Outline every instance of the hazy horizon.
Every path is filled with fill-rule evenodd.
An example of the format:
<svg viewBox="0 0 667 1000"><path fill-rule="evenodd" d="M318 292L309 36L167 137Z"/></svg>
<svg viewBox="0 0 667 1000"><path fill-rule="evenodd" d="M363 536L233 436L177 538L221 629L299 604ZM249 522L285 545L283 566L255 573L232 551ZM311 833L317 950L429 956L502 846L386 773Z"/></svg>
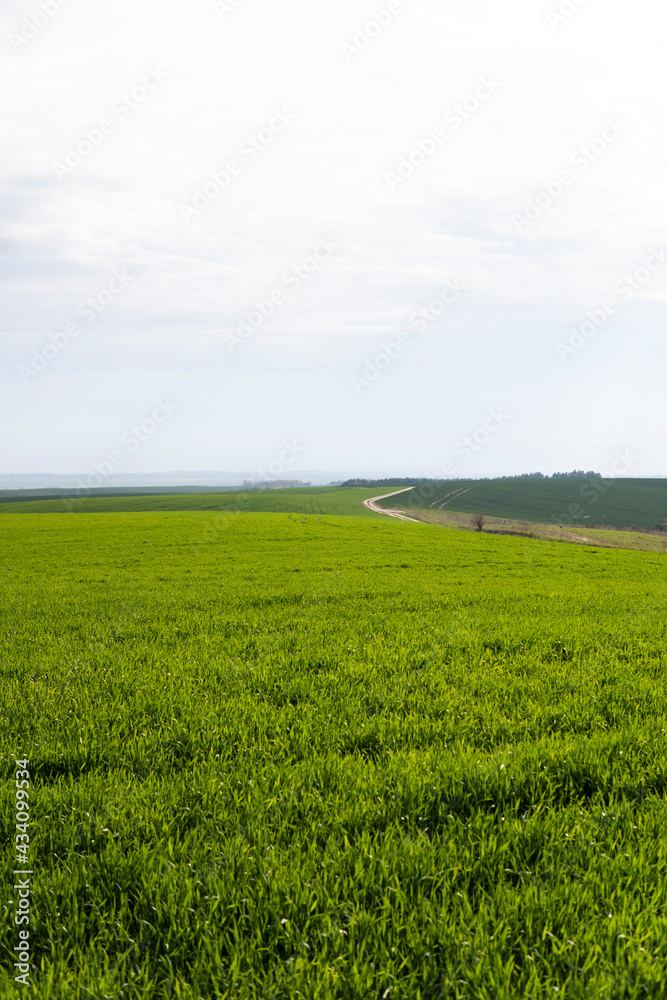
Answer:
<svg viewBox="0 0 667 1000"><path fill-rule="evenodd" d="M287 484L307 481L308 485L320 487L343 481L358 479L378 480L403 479L434 479L426 473L390 470L296 470L280 479L261 479L255 470L178 470L168 473L152 472L140 472L105 476L97 472L35 473L0 473L0 491L5 489L39 488L40 482L55 489L77 487L92 491L126 485L129 489L133 484L136 488L171 485L174 489L207 486L225 488L240 486L247 482L270 483L274 481ZM617 473L613 469L603 470L579 470L586 473L591 472L607 480L662 479L667 478L665 474L649 477L639 477ZM497 479L525 478L543 470L533 470L529 472L507 473L494 477L474 476L452 476L451 479ZM555 470L541 473L545 479L562 476L576 470Z"/></svg>

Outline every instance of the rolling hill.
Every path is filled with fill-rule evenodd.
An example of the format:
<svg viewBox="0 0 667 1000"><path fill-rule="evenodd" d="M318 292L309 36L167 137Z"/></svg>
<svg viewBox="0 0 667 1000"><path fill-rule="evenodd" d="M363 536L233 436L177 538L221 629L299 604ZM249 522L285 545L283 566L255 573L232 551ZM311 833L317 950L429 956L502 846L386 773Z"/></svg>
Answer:
<svg viewBox="0 0 667 1000"><path fill-rule="evenodd" d="M33 499L21 502L0 502L0 515L14 513L120 513L170 511L198 511L290 513L306 515L347 515L377 518L382 516L365 508L362 503L367 498L377 496L380 491L372 488L318 487L214 493L190 493L146 495L142 492L121 496L98 495L79 498L64 498L43 500Z"/></svg>
<svg viewBox="0 0 667 1000"><path fill-rule="evenodd" d="M653 529L667 528L667 479L624 479L614 480L572 479L534 479L460 480L425 484L394 498L379 502L381 506L408 509L442 509L467 513L482 513L489 516L552 524Z"/></svg>

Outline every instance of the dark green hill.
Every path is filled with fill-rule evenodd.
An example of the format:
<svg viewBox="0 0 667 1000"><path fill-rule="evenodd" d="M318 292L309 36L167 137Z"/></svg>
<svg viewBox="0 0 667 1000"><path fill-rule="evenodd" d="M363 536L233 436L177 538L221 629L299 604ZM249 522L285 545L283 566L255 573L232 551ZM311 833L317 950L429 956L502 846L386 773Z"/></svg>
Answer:
<svg viewBox="0 0 667 1000"><path fill-rule="evenodd" d="M558 479L515 479L452 481L424 484L394 498L381 502L381 506L420 509L442 509L467 513L482 513L489 516L555 524L653 529L661 526L667 529L667 479Z"/></svg>

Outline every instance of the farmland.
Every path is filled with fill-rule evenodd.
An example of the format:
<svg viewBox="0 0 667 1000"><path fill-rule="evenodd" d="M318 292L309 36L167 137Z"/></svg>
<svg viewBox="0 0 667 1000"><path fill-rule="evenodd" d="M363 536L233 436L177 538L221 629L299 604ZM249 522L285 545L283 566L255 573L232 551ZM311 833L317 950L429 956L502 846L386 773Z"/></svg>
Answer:
<svg viewBox="0 0 667 1000"><path fill-rule="evenodd" d="M478 512L495 517L565 525L576 524L612 528L652 529L660 525L667 527L667 479L629 479L609 480L608 479L537 479L455 480L415 488L400 497L400 502L384 501L382 505L421 509L444 509L472 514Z"/></svg>
<svg viewBox="0 0 667 1000"><path fill-rule="evenodd" d="M118 513L157 511L217 511L230 513L247 512L267 512L312 515L330 514L379 517L363 506L363 500L377 495L379 491L372 488L305 487L301 488L214 493L146 494L138 491L131 495L116 497L106 495L44 500L17 501L0 503L0 515L18 513Z"/></svg>
<svg viewBox="0 0 667 1000"><path fill-rule="evenodd" d="M515 480L454 481L425 484L380 502L380 506L424 512L433 522L454 523L448 516L453 513L470 515L479 512L496 521L510 520L551 526L551 535L555 537L554 527L566 529L574 525L602 529L662 530L667 527L667 480L640 480L624 479L615 481L571 479ZM0 493L0 516L16 513L132 513L156 511L195 511L292 513L308 516L336 515L378 517L363 506L363 500L404 487L384 485L372 487L304 487L285 489L212 492L173 492L152 494L145 490L128 491L126 495L113 496L107 491L87 491L89 495L44 499L19 497L19 491ZM635 544L637 539L626 539L628 544Z"/></svg>
<svg viewBox="0 0 667 1000"><path fill-rule="evenodd" d="M508 535L547 540L556 540L581 545L596 545L648 551L667 552L667 531L661 530L645 531L622 529L590 528L588 522L583 526L563 525L484 516L483 530L489 534ZM406 516L424 523L461 530L476 531L472 514L453 511L448 506L443 509L429 507L411 508L405 511ZM400 496L393 501L396 508L402 510ZM379 507L386 506L380 502Z"/></svg>
<svg viewBox="0 0 667 1000"><path fill-rule="evenodd" d="M515 997L641 998L667 995L667 690L665 686L667 591L664 555L455 531L385 518L187 510L70 514L39 513L2 513L0 688L3 843L12 840L13 755L29 757L32 778L31 851L35 998L352 998L508 1000ZM7 918L0 925L0 997L18 997L10 977L14 928ZM3 880L11 888L14 859L5 853Z"/></svg>

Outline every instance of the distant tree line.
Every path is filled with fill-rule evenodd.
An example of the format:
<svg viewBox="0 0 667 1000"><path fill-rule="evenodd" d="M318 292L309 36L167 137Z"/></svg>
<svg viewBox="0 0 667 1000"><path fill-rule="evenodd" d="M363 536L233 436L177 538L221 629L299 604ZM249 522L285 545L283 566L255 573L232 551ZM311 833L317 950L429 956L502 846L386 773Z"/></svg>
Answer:
<svg viewBox="0 0 667 1000"><path fill-rule="evenodd" d="M581 470L575 470L568 473L554 473L550 478L602 478L601 473L590 471L585 472Z"/></svg>
<svg viewBox="0 0 667 1000"><path fill-rule="evenodd" d="M540 472L526 473L522 475L494 477L493 478L502 480L517 479L523 480L528 479L582 479L601 478L601 473L592 471L574 470L570 472L558 472L551 475L545 475Z"/></svg>
<svg viewBox="0 0 667 1000"><path fill-rule="evenodd" d="M342 482L336 482L328 484L332 486L338 485L348 487L368 487L372 488L376 487L393 486L416 486L428 482L437 482L435 480L424 478L400 478L381 479L352 479Z"/></svg>
<svg viewBox="0 0 667 1000"><path fill-rule="evenodd" d="M371 488L389 486L415 486L425 483L432 483L445 481L426 478L399 478L385 479L352 479L342 482L331 482L329 486L364 487ZM592 471L574 470L570 472L558 472L549 476L539 472L528 473L511 476L482 477L471 481L517 480L538 479L582 479L601 478L601 473ZM459 477L453 477L450 481L464 481Z"/></svg>
<svg viewBox="0 0 667 1000"><path fill-rule="evenodd" d="M278 488L303 487L307 487L311 486L311 482L305 482L297 480L277 480L259 481L251 481L245 480L243 483L243 490L262 490Z"/></svg>

